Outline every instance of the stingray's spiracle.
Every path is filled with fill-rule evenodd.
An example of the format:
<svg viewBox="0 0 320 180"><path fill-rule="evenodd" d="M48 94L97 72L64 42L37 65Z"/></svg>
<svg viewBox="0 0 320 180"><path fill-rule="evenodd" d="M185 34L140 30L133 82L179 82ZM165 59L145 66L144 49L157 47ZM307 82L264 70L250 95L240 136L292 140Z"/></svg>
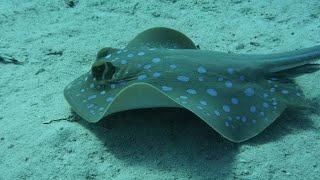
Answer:
<svg viewBox="0 0 320 180"><path fill-rule="evenodd" d="M113 63L102 61L104 60L98 60L92 65L91 72L92 76L98 80L111 80L115 72L116 67L111 64Z"/></svg>

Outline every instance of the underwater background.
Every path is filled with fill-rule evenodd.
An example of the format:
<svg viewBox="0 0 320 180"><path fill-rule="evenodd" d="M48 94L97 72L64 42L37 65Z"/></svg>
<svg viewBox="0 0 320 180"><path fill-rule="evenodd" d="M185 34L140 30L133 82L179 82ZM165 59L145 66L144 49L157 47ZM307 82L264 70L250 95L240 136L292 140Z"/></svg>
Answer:
<svg viewBox="0 0 320 180"><path fill-rule="evenodd" d="M261 54L282 52L320 45L320 4L318 0L303 1L299 0L146 0L61 0L57 1L35 0L1 0L0 6L0 180L24 179L186 179L317 179L320 175L320 72L297 77L297 82L302 88L311 107L307 109L290 109L256 137L241 143L234 143L224 138L194 115L186 110L165 108L129 111L114 114L104 120L94 124L84 121L72 112L62 94L65 86L80 75L89 71L98 50L104 47L122 48L139 33L149 28L162 26L172 28L184 33L204 50L209 50L238 53Z"/></svg>

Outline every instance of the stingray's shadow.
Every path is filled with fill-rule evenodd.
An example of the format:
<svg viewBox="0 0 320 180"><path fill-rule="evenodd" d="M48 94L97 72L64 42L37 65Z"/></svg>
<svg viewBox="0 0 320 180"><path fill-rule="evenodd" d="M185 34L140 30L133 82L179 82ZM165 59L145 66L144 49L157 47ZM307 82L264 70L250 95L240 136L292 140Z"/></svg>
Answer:
<svg viewBox="0 0 320 180"><path fill-rule="evenodd" d="M223 174L230 171L234 157L237 153L239 144L231 142L223 138L211 128L197 117L190 112L184 109L172 108L158 108L154 109L145 109L123 112L114 114L95 124L90 124L80 120L80 122L83 126L91 130L105 145L108 152L110 152L119 159L131 165L145 166L152 169L157 168L165 171L169 169L173 169L191 174L197 172L197 169L207 170L212 177Z"/></svg>
<svg viewBox="0 0 320 180"><path fill-rule="evenodd" d="M183 170L189 172L196 168L214 169L212 176L230 171L234 158L238 153L239 147L243 144L256 145L278 140L291 133L298 133L302 131L307 131L314 128L312 121L309 117L310 113L318 113L320 99L315 99L310 101L312 108L306 109L290 109L286 111L270 126L257 136L243 143L233 143L225 139L192 113L184 109L172 108L166 108L144 109L128 111L113 114L95 124L91 124L81 120L80 124L89 129L104 143L108 151L118 158L132 165L145 166L164 170L178 167L179 171Z"/></svg>

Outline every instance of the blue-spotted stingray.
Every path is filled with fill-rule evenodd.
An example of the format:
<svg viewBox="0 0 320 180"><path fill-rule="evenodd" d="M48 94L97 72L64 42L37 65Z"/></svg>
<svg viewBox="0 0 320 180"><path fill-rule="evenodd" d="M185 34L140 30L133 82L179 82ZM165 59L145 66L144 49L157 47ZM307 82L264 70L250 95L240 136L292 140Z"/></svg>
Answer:
<svg viewBox="0 0 320 180"><path fill-rule="evenodd" d="M289 106L304 106L306 102L301 88L295 83L294 78L301 75L318 71L320 66L316 61L320 59L320 46L282 53L258 55L228 53L204 50L200 50L187 36L182 33L172 29L161 27L156 27L138 34L124 49L104 48L98 52L97 57L89 72L81 76L69 84L64 91L65 98L71 106L73 110L85 120L94 123L111 114L125 110L160 107L170 107L185 108L196 115L224 137L235 142L244 141L257 135L273 122Z"/></svg>

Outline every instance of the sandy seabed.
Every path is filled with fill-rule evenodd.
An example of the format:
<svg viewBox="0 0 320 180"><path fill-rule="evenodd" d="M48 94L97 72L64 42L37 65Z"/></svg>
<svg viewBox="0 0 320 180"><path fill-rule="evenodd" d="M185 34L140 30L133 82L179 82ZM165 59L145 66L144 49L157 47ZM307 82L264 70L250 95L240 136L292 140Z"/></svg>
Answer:
<svg viewBox="0 0 320 180"><path fill-rule="evenodd" d="M63 88L75 78L88 71L98 50L104 47L112 47L123 48L137 33L152 27L162 26L174 28L188 35L201 49L240 53L273 53L320 45L320 5L318 0L287 0L283 1L271 0L143 0L82 0L76 1L73 7L68 6L64 0L55 1L39 0L1 0L0 5L0 56L15 59L24 63L18 64L0 61L0 180L25 179L218 179L317 179L320 175L320 122L319 103L320 72L303 76L297 79L313 107L309 110L294 110L287 111L269 127L256 137L243 143L233 143L223 138L199 119L187 111L175 109L160 109L129 111L110 116L107 121L91 124L84 121L73 114L63 95Z"/></svg>

